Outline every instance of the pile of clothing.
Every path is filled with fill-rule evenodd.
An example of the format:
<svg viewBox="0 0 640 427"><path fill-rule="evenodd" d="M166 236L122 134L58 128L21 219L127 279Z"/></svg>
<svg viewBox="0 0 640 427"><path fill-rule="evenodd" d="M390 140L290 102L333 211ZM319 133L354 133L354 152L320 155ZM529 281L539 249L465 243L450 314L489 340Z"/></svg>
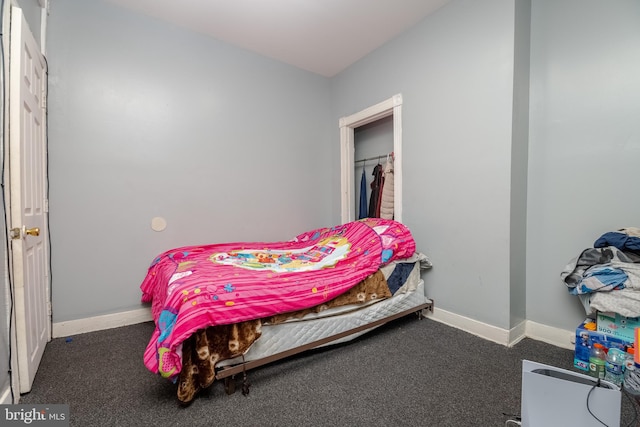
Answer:
<svg viewBox="0 0 640 427"><path fill-rule="evenodd" d="M628 317L640 317L640 228L630 227L606 233L596 240L593 248L586 249L578 256L570 261L561 273L561 278L568 288L570 293L579 297L588 315L593 314L597 311L612 312Z"/></svg>

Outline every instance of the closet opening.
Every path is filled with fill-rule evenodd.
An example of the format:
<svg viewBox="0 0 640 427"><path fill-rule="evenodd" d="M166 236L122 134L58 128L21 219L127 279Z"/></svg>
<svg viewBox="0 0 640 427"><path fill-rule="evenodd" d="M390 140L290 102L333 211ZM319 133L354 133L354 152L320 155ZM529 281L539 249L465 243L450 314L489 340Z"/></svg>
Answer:
<svg viewBox="0 0 640 427"><path fill-rule="evenodd" d="M392 218L402 223L402 136L401 115L402 97L400 93L386 100L349 116L339 119L341 147L341 219L343 223L355 220L360 217L360 206L363 201L361 191L363 166L366 179L366 194L367 216L377 216L369 215L372 202L371 193L374 189L371 185L371 181L377 176L372 173L379 162L383 169L389 160L393 165L392 179L387 180L388 185L392 180L393 197ZM388 139L388 134L392 134L392 143ZM384 211L389 217L389 207Z"/></svg>

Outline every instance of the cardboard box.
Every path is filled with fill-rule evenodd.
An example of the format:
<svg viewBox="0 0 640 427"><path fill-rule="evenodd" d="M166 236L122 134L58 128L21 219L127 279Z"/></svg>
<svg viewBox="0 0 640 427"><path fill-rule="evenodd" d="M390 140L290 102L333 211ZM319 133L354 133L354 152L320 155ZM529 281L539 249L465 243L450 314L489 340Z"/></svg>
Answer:
<svg viewBox="0 0 640 427"><path fill-rule="evenodd" d="M585 372L589 370L589 358L591 347L596 343L602 344L606 349L617 348L624 350L628 347L634 345L634 339L628 340L601 332L587 329L585 325L589 323L596 323L593 319L587 318L584 322L577 327L576 332L574 358L574 367Z"/></svg>
<svg viewBox="0 0 640 427"><path fill-rule="evenodd" d="M603 333L624 339L628 341L634 341L635 337L634 332L635 332L635 328L640 327L640 318L636 317L625 317L616 313L602 312L597 312L596 322L597 326L597 331Z"/></svg>

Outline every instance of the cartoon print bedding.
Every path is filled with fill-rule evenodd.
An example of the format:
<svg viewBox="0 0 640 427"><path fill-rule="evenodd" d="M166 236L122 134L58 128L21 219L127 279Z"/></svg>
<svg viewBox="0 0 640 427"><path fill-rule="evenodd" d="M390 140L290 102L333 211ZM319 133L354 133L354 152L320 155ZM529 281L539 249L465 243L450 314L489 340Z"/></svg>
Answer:
<svg viewBox="0 0 640 427"><path fill-rule="evenodd" d="M141 285L142 302L152 302L152 313L156 327L144 354L144 365L152 372L176 381L182 368L182 343L197 331L212 326L232 324L310 308L328 301L342 294L391 261L409 257L415 253L416 246L409 230L399 222L375 218L368 218L337 226L314 230L298 235L294 240L279 242L245 242L190 246L170 250L158 256L151 265Z"/></svg>

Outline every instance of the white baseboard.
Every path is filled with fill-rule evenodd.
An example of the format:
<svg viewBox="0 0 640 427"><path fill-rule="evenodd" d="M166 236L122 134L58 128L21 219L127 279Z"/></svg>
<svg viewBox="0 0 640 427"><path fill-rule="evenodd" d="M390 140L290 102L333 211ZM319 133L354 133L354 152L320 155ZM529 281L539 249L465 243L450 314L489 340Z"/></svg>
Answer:
<svg viewBox="0 0 640 427"><path fill-rule="evenodd" d="M437 308L432 312L427 312L427 317L431 319L505 346L512 346L526 337L545 342L562 348L574 349L571 338L575 335L575 331L569 331L529 321L523 321L515 327L509 330L500 328L441 309ZM141 308L136 310L69 321L54 323L52 332L53 338L63 337L124 326L145 322L153 320L150 308Z"/></svg>
<svg viewBox="0 0 640 427"><path fill-rule="evenodd" d="M576 332L561 329L526 320L522 322L510 330L500 328L441 309L436 308L433 313L429 313L427 317L431 319L465 331L485 339L510 347L525 338L530 338L548 343L562 348L573 349L574 345L571 342L571 338Z"/></svg>
<svg viewBox="0 0 640 427"><path fill-rule="evenodd" d="M150 308L141 308L135 310L75 320L53 323L52 334L52 338L65 337L90 332L108 329L145 322L153 320Z"/></svg>
<svg viewBox="0 0 640 427"><path fill-rule="evenodd" d="M523 320L516 326L509 331L509 335L508 346L510 347L516 344L523 339L527 337L526 332L527 325L527 321Z"/></svg>
<svg viewBox="0 0 640 427"><path fill-rule="evenodd" d="M459 315L436 307L432 313L429 313L427 317L438 322L460 329L488 340L504 345L509 345L509 331L505 329L500 328Z"/></svg>
<svg viewBox="0 0 640 427"><path fill-rule="evenodd" d="M574 350L575 348L575 330L565 330L541 324L531 321L527 321L526 332L526 336L533 339L541 341L563 348Z"/></svg>

